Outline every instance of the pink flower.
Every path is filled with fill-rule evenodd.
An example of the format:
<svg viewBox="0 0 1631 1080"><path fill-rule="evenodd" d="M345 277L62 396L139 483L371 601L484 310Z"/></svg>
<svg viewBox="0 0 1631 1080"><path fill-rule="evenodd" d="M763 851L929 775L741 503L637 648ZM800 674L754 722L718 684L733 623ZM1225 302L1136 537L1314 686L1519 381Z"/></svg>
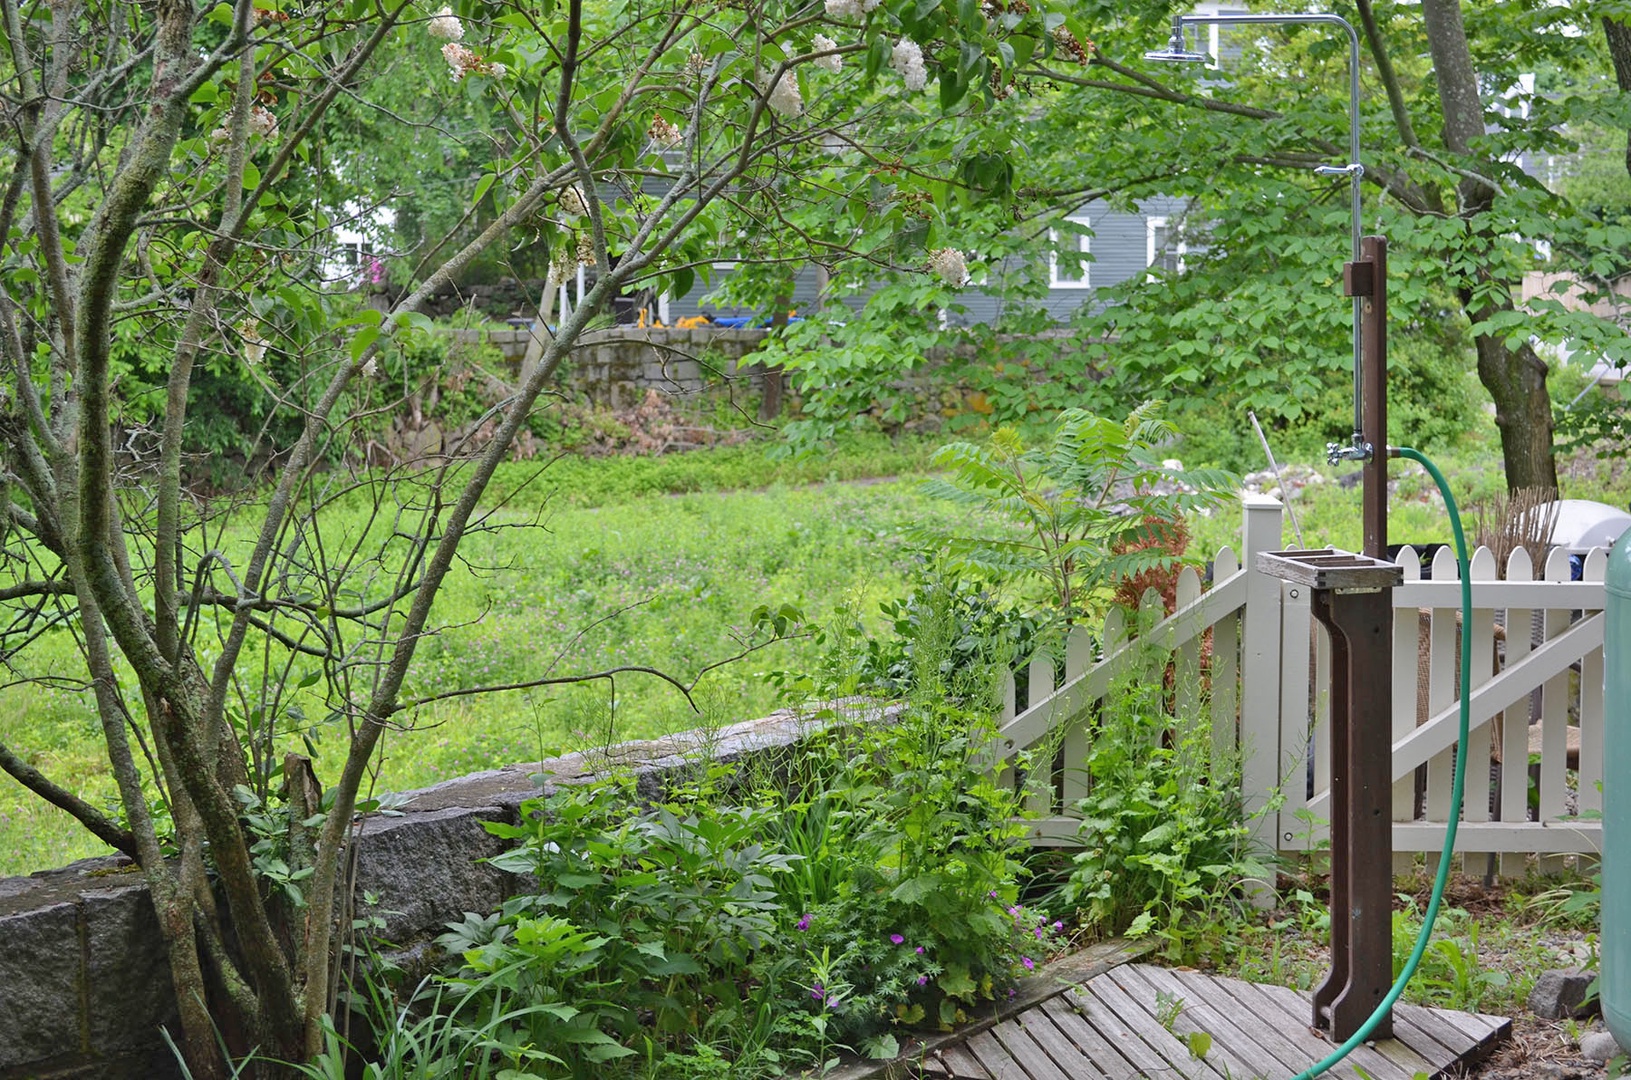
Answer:
<svg viewBox="0 0 1631 1080"><path fill-rule="evenodd" d="M920 975L917 980L917 984L920 986L926 985L928 981L928 975Z"/></svg>
<svg viewBox="0 0 1631 1080"><path fill-rule="evenodd" d="M892 944L896 945L900 945L904 943L904 935L898 934L892 934L889 939Z"/></svg>
<svg viewBox="0 0 1631 1080"><path fill-rule="evenodd" d="M925 952L925 948L921 945L916 947L915 953L922 956Z"/></svg>
<svg viewBox="0 0 1631 1080"><path fill-rule="evenodd" d="M1027 956L1021 958L1021 962L1027 971L1034 970L1035 965L1033 959Z"/></svg>

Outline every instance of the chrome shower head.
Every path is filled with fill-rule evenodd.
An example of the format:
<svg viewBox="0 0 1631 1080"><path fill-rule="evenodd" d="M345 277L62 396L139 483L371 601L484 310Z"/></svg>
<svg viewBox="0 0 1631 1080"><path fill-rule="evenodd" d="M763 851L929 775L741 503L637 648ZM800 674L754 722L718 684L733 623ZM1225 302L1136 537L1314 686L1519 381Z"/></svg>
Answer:
<svg viewBox="0 0 1631 1080"><path fill-rule="evenodd" d="M1188 49L1184 40L1183 21L1182 17L1174 17L1170 42L1165 49L1148 51L1144 55L1146 60L1162 62L1193 62L1210 63L1212 59L1209 54Z"/></svg>

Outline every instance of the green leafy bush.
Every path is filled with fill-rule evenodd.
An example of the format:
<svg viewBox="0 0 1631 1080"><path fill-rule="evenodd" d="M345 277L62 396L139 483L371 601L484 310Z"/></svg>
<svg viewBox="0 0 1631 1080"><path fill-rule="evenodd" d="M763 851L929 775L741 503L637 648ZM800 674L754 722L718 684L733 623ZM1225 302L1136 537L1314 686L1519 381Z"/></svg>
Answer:
<svg viewBox="0 0 1631 1080"><path fill-rule="evenodd" d="M1251 855L1248 830L1241 803L1238 759L1218 753L1203 709L1195 715L1171 715L1161 656L1154 654L1134 677L1123 680L1107 699L1086 763L1092 787L1074 806L1082 818L1081 844L1069 879L1060 891L1060 902L1079 912L1083 924L1106 935L1156 936L1163 940L1168 958L1188 961L1218 950L1247 882L1268 880L1268 871Z"/></svg>
<svg viewBox="0 0 1631 1080"><path fill-rule="evenodd" d="M988 517L956 532L925 530L924 538L942 552L950 568L996 581L1011 581L1034 589L1030 596L1067 620L1102 610L1115 583L1149 571L1170 568L1177 559L1159 544L1163 523L1178 523L1184 515L1217 505L1234 486L1234 477L1220 470L1180 471L1164 464L1160 453L1178 433L1161 415L1161 403L1148 401L1119 422L1074 408L1061 413L1047 443L1030 447L1017 429L1001 428L986 445L954 443L942 448L935 461L951 475L925 481L923 490ZM982 532L991 518L1001 527Z"/></svg>
<svg viewBox="0 0 1631 1080"><path fill-rule="evenodd" d="M1056 927L1020 904L1022 795L989 774L1000 663L947 664L960 629L948 591L925 595L915 644L910 698L891 724L863 724L832 707L814 709L810 737L790 759L747 767L715 765L643 809L632 779L560 791L522 806L522 824L491 823L488 830L517 846L492 861L502 869L530 876L536 887L488 916L469 915L440 938L454 965L422 990L421 1006L461 1020L437 1029L437 1038L475 1040L440 1052L462 1062L507 1060L517 1076L579 1077L651 1073L749 1078L826 1064L839 1046L883 1057L897 1053L902 1028L949 1025L1003 991L1051 952ZM808 685L827 702L839 685L820 677Z"/></svg>

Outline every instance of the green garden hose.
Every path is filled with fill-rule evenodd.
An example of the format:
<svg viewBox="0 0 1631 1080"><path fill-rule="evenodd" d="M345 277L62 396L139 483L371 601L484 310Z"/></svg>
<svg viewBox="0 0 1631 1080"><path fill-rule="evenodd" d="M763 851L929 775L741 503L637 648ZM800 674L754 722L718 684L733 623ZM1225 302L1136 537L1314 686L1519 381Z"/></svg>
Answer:
<svg viewBox="0 0 1631 1080"><path fill-rule="evenodd" d="M1449 514L1460 577L1462 618L1458 739L1445 840L1431 894L1414 947L1399 976L1376 1009L1354 1034L1327 1057L1296 1076L1292 1080L1311 1080L1330 1069L1365 1042L1398 1000L1416 971L1429 943L1447 882L1463 802L1469 728L1470 678L1472 659L1471 611L1472 607L1469 558L1458 508L1445 477L1432 461L1418 451L1408 447L1388 447L1387 456L1406 458L1423 466L1437 485Z"/></svg>

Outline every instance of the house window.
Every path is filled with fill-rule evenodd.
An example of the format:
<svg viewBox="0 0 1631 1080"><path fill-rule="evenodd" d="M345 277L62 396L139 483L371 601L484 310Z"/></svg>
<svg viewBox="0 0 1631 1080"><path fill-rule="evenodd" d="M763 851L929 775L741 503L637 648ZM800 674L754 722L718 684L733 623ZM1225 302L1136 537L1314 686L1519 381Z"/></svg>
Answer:
<svg viewBox="0 0 1631 1080"><path fill-rule="evenodd" d="M1091 289L1089 256L1091 237L1085 233L1074 235L1076 254L1071 252L1071 236L1060 237L1056 231L1050 229L1050 238L1059 246L1049 255L1050 277L1050 287L1062 289ZM1073 223L1085 226L1088 222L1084 219L1070 218Z"/></svg>
<svg viewBox="0 0 1631 1080"><path fill-rule="evenodd" d="M1185 269L1184 256L1187 252L1187 245L1178 238L1177 230L1168 217L1149 217L1146 223L1147 245L1147 266L1153 271L1163 271L1167 273L1182 273Z"/></svg>

